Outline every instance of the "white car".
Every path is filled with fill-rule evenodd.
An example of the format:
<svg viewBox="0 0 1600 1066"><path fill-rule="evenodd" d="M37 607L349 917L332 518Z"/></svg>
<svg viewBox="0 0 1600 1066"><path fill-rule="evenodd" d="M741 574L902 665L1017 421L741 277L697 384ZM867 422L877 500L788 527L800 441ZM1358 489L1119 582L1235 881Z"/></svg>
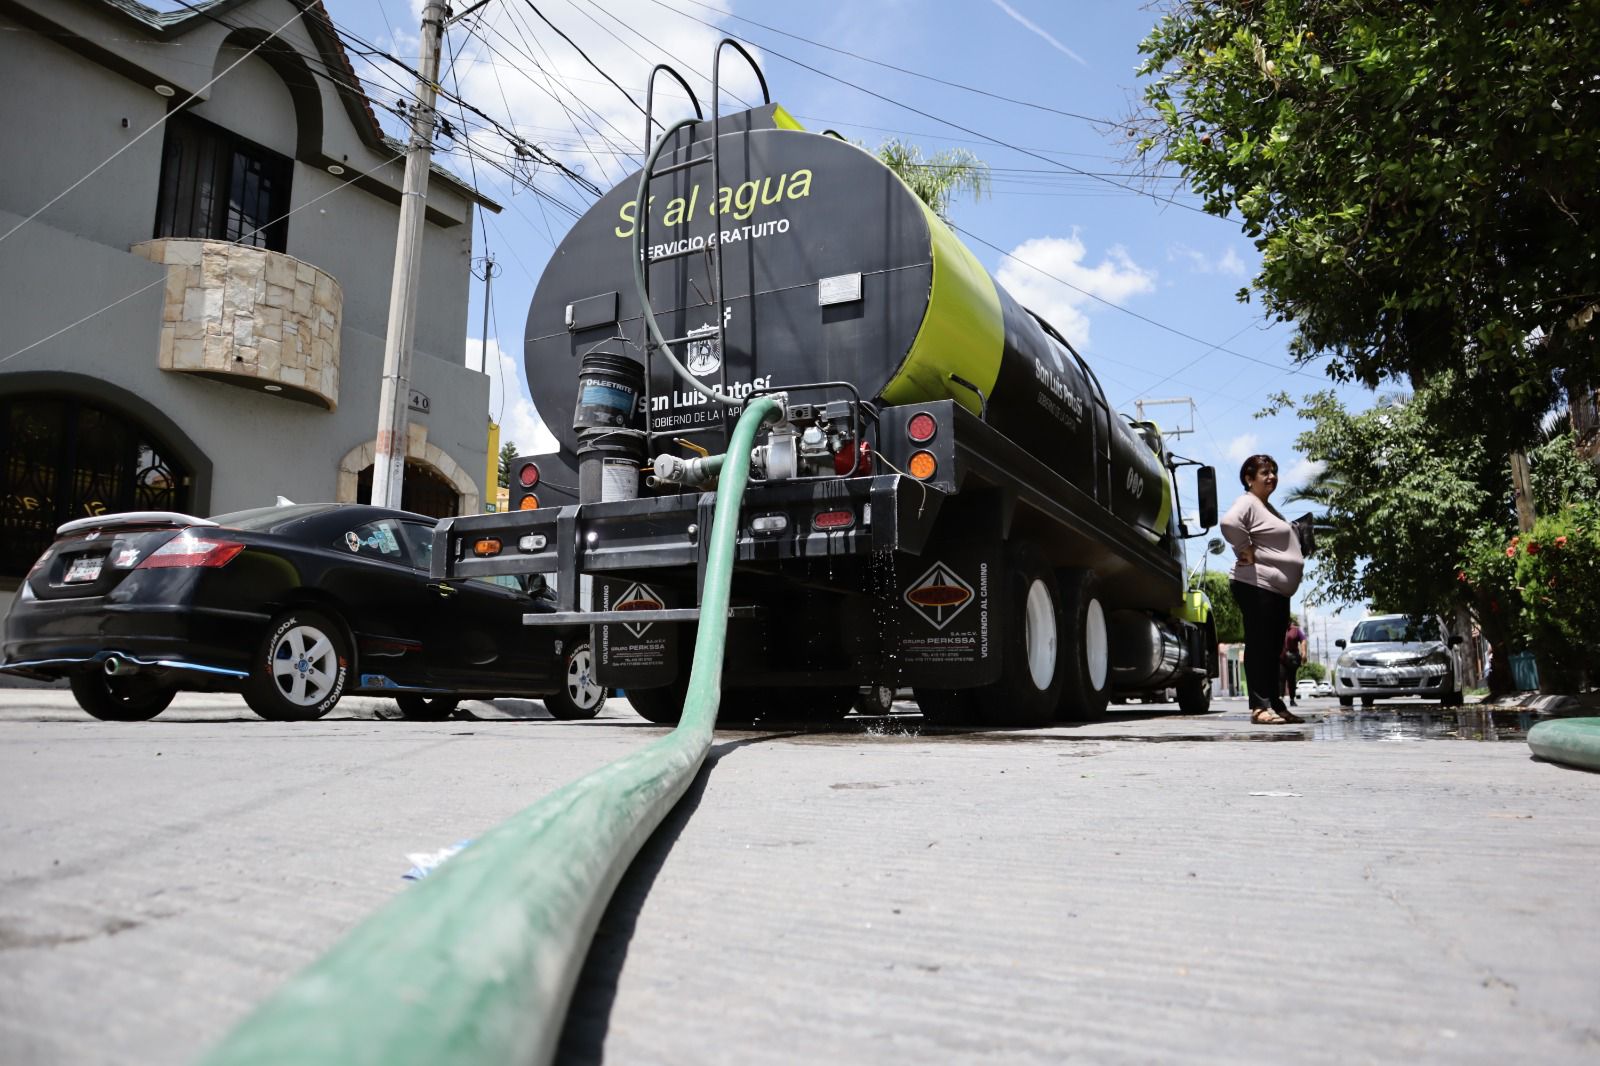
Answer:
<svg viewBox="0 0 1600 1066"><path fill-rule="evenodd" d="M1315 686L1314 695L1320 697L1330 697L1334 695L1334 686L1326 679L1315 682Z"/></svg>
<svg viewBox="0 0 1600 1066"><path fill-rule="evenodd" d="M1297 699L1301 699L1310 698L1318 694L1316 690L1318 682L1313 679L1307 678L1298 680L1295 686L1295 695Z"/></svg>
<svg viewBox="0 0 1600 1066"><path fill-rule="evenodd" d="M1463 669L1462 637L1450 635L1437 616L1395 614L1368 617L1357 624L1349 640L1335 641L1344 650L1337 662L1335 691L1342 706L1350 706L1358 698L1365 707L1380 698L1411 696L1437 699L1444 706L1460 704Z"/></svg>

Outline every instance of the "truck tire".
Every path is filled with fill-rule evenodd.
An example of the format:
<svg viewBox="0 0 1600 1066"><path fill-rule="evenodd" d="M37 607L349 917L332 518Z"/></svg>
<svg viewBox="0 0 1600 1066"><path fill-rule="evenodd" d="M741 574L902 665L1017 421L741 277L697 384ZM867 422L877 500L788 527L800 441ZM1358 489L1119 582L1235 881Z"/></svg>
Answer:
<svg viewBox="0 0 1600 1066"><path fill-rule="evenodd" d="M687 690L687 674L681 674L677 681L662 687L647 689L628 688L625 692L626 700L640 716L653 723L663 725L675 725L680 721Z"/></svg>
<svg viewBox="0 0 1600 1066"><path fill-rule="evenodd" d="M1110 697L1109 652L1105 611L1100 595L1098 578L1090 569L1071 569L1058 572L1058 582L1061 593L1063 623L1062 630L1062 682L1056 714L1064 720L1078 720L1094 718L1104 714Z"/></svg>
<svg viewBox="0 0 1600 1066"><path fill-rule="evenodd" d="M1024 727L1049 725L1054 719L1064 679L1062 600L1055 573L1037 549L1025 541L1013 544L1007 554L1006 596L998 642L1002 650L1002 673L999 681L973 691L979 719L986 724Z"/></svg>
<svg viewBox="0 0 1600 1066"><path fill-rule="evenodd" d="M1209 677L1199 676L1186 679L1180 682L1176 690L1178 707L1181 713L1190 715L1210 713L1212 692Z"/></svg>
<svg viewBox="0 0 1600 1066"><path fill-rule="evenodd" d="M756 698L747 705L753 712L746 721L759 716L764 723L804 724L832 724L843 720L853 708L859 690L853 687L840 688L798 688L778 690L770 689L747 691L746 695L754 694ZM727 717L719 713L719 720Z"/></svg>

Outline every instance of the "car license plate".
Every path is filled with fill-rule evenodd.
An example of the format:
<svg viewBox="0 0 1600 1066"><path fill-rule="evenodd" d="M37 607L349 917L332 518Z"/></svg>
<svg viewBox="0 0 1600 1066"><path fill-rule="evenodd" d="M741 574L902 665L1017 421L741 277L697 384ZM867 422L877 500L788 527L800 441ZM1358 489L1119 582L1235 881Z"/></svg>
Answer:
<svg viewBox="0 0 1600 1066"><path fill-rule="evenodd" d="M1395 686L1399 684L1399 679L1397 673L1393 670L1381 669L1376 672L1376 676L1375 680L1381 685L1386 686Z"/></svg>
<svg viewBox="0 0 1600 1066"><path fill-rule="evenodd" d="M100 575L103 561L103 557L95 556L93 557L80 557L72 561L68 568L64 578L64 583L82 583L96 580Z"/></svg>

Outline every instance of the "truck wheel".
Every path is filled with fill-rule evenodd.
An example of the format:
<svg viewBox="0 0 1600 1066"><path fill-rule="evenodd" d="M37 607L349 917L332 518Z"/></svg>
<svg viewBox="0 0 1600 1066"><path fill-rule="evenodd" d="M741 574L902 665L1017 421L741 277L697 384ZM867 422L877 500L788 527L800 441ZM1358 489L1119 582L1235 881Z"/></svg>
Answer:
<svg viewBox="0 0 1600 1066"><path fill-rule="evenodd" d="M626 700L640 716L653 723L664 725L676 725L680 720L687 689L686 678L663 687L648 689L626 689Z"/></svg>
<svg viewBox="0 0 1600 1066"><path fill-rule="evenodd" d="M1179 710L1184 714L1207 714L1211 708L1211 691L1210 678L1203 676L1186 679L1178 684L1176 691Z"/></svg>
<svg viewBox="0 0 1600 1066"><path fill-rule="evenodd" d="M999 641L1002 650L1002 675L998 682L974 691L979 718L988 725L1041 726L1052 723L1063 683L1062 605L1055 574L1035 547L1025 542L1014 544L1008 553L1006 601Z"/></svg>
<svg viewBox="0 0 1600 1066"><path fill-rule="evenodd" d="M746 704L753 711L759 707L759 716L766 722L801 723L835 723L843 720L851 711L858 694L856 688L798 688L782 690L753 690L757 698ZM747 721L756 716L753 712L749 717L740 720ZM719 721L726 716L719 714Z"/></svg>
<svg viewBox="0 0 1600 1066"><path fill-rule="evenodd" d="M914 697L927 723L938 726L963 726L980 724L974 699L974 690L943 690L914 688Z"/></svg>
<svg viewBox="0 0 1600 1066"><path fill-rule="evenodd" d="M1097 717L1105 713L1110 694L1109 651L1105 610L1100 595L1098 578L1090 569L1061 570L1058 575L1064 620L1062 639L1062 682L1057 713L1062 719L1077 720Z"/></svg>

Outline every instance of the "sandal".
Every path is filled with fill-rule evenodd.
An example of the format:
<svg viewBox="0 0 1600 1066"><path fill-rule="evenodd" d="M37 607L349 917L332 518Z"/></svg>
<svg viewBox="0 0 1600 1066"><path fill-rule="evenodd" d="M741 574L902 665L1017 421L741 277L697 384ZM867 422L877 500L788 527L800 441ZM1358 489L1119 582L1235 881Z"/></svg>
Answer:
<svg viewBox="0 0 1600 1066"><path fill-rule="evenodd" d="M1255 709L1251 714L1251 723L1256 724L1271 725L1290 724L1290 720L1284 717L1277 711L1269 707Z"/></svg>
<svg viewBox="0 0 1600 1066"><path fill-rule="evenodd" d="M1283 723L1290 724L1303 724L1305 719L1289 710L1284 705L1281 700L1275 700L1272 705L1272 709Z"/></svg>

